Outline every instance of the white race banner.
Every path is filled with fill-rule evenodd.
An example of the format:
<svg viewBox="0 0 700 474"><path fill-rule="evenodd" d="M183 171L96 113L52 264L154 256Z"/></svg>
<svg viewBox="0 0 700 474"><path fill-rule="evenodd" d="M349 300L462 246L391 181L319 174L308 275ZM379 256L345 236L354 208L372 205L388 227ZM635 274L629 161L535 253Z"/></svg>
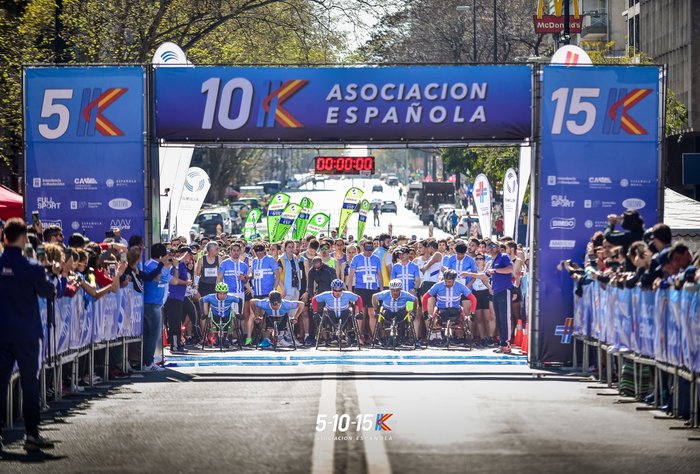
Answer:
<svg viewBox="0 0 700 474"><path fill-rule="evenodd" d="M475 179L472 192L475 205L478 215L482 238L490 238L492 234L491 215L491 200L492 191L487 177L483 174L479 174Z"/></svg>
<svg viewBox="0 0 700 474"><path fill-rule="evenodd" d="M531 169L532 161L531 163L532 151L532 147L524 143L520 148L519 167L519 171L518 175L519 179L518 189L517 216L521 214L525 195L528 185ZM518 230L516 225L514 239L518 240L517 232Z"/></svg>
<svg viewBox="0 0 700 474"><path fill-rule="evenodd" d="M189 237L189 232L195 221L197 215L200 210L211 185L208 174L202 169L197 167L193 167L188 169L178 212L175 220L176 230L175 235Z"/></svg>
<svg viewBox="0 0 700 474"><path fill-rule="evenodd" d="M160 195L160 211L161 229L165 229L166 217L169 213L173 216L177 215L188 169L190 165L192 156L194 149L194 145L184 145L180 146L159 146L159 173ZM172 218L170 226L168 230L169 237L174 227L174 222Z"/></svg>
<svg viewBox="0 0 700 474"><path fill-rule="evenodd" d="M509 168L504 175L503 188L504 235L515 238L515 229L517 222L518 177L514 169Z"/></svg>

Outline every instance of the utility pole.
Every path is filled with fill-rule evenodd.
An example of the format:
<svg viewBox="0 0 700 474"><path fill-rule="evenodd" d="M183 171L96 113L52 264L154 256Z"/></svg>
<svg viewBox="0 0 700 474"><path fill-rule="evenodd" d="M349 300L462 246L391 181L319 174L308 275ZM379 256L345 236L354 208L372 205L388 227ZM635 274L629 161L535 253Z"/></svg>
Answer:
<svg viewBox="0 0 700 474"><path fill-rule="evenodd" d="M570 44L571 39L570 30L570 0L564 0L564 6L563 4L564 12L564 24L563 39L562 43L567 45Z"/></svg>
<svg viewBox="0 0 700 474"><path fill-rule="evenodd" d="M497 0L493 0L493 29L494 39L493 60L495 64L498 61L497 48Z"/></svg>

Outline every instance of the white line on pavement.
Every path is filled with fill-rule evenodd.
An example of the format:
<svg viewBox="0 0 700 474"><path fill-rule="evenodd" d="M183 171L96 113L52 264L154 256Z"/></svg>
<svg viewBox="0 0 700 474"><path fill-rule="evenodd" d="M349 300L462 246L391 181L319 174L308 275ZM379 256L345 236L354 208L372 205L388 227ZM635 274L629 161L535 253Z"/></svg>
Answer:
<svg viewBox="0 0 700 474"><path fill-rule="evenodd" d="M388 457L386 451L384 439L374 439L370 436L363 436L363 442L368 474L387 474L392 472ZM359 409L362 414L372 414L375 416L379 412L377 407L372 398L374 392L369 389L371 381L361 380L356 378L355 383L358 400Z"/></svg>
<svg viewBox="0 0 700 474"><path fill-rule="evenodd" d="M316 432L315 435L312 453L312 466L311 470L312 474L325 474L334 472L334 433L328 429L322 432ZM320 394L318 414L332 417L336 412L336 402L337 380L332 376L337 370L337 365L327 365L325 368L325 376L321 383L321 390Z"/></svg>

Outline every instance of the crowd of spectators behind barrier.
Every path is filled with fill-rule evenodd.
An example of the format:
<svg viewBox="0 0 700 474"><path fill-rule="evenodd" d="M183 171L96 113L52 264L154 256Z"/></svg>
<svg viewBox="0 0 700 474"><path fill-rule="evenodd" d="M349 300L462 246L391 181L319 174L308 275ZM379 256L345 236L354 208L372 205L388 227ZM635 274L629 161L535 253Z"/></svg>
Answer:
<svg viewBox="0 0 700 474"><path fill-rule="evenodd" d="M660 289L675 289L695 292L698 288L698 266L700 262L700 251L693 256L687 243L681 240L674 241L671 228L663 223L658 223L645 230L644 221L636 210L630 210L621 215L609 215L606 231L594 233L587 247L582 266L570 260L561 263L561 267L569 273L575 282L575 294L581 298L585 286L596 282L604 289L611 287L622 289L639 288L643 291L655 292ZM670 379L663 371L657 383L662 387L660 400L654 400L653 381L654 374L646 370L638 386L648 388L643 398L649 403L656 403L671 413L670 393L678 392L681 407L689 407L687 383L681 379L678 386L672 386ZM621 393L631 395L633 384L624 382L632 379L633 365L625 363L621 368L619 384ZM610 353L629 352L630 348L611 346ZM681 410L681 415L688 418L689 410ZM596 364L606 364L603 359ZM621 230L616 229L619 223Z"/></svg>
<svg viewBox="0 0 700 474"><path fill-rule="evenodd" d="M604 232L596 232L588 243L583 266L569 260L562 262L563 266L577 283L577 293L580 297L583 285L596 281L604 285L614 285L620 288L633 288L638 286L645 290L655 290L659 288L672 288L680 289L686 284L697 284L698 278L696 270L700 261L700 253L693 256L687 244L682 241L673 241L671 229L666 224L658 223L645 231L643 221L638 211L627 211L622 215L608 215L608 225ZM622 231L616 230L618 224L622 226Z"/></svg>

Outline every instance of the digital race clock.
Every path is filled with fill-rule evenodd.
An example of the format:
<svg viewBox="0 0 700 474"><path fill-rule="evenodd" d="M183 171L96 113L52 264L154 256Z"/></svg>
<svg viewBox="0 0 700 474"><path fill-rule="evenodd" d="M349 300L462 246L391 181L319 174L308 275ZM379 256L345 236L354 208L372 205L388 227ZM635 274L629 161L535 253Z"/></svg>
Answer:
<svg viewBox="0 0 700 474"><path fill-rule="evenodd" d="M347 156L317 156L315 159L315 174L350 175L372 175L375 171L375 156L369 156L355 157Z"/></svg>

